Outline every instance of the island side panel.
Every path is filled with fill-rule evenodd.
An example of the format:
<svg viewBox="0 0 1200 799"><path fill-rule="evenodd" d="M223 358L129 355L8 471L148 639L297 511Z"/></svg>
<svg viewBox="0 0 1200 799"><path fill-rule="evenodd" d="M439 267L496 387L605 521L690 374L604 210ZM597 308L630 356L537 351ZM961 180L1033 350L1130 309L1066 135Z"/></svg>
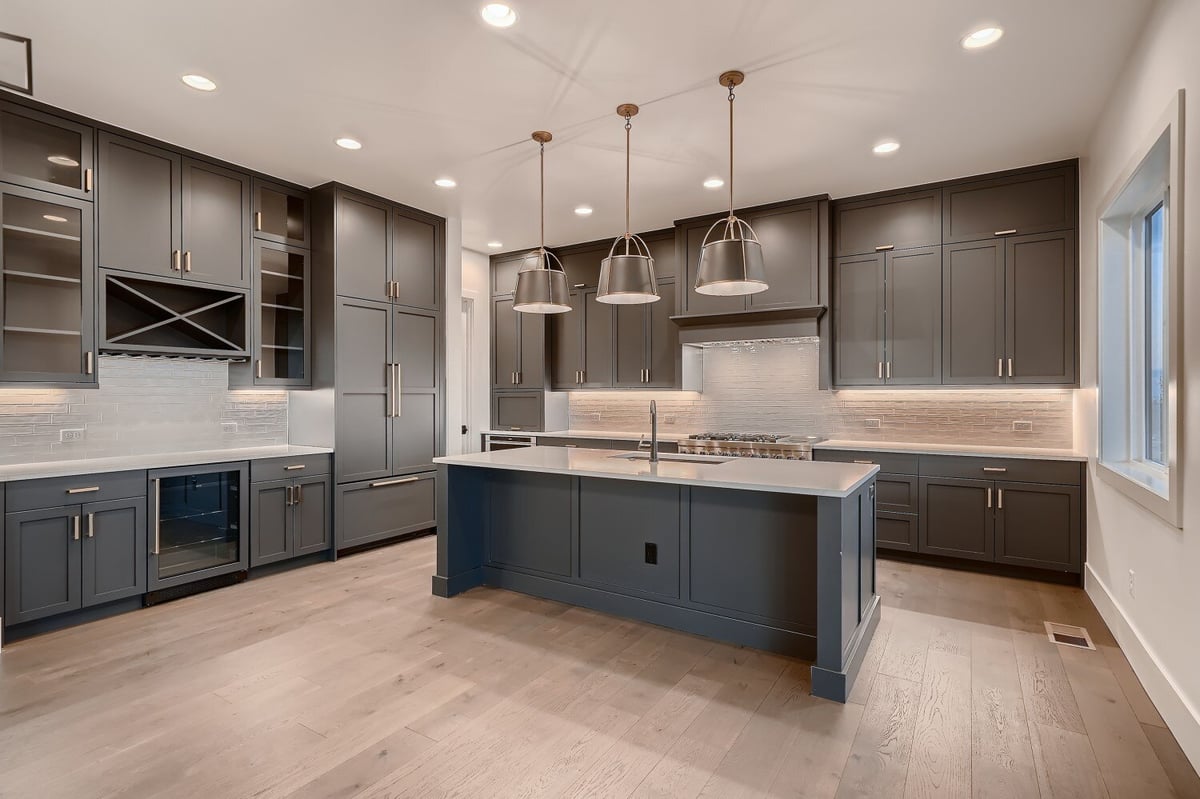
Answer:
<svg viewBox="0 0 1200 799"><path fill-rule="evenodd" d="M875 582L875 481L873 480L845 499L823 498L819 500L818 586L819 602L819 619L816 663L812 670L813 695L844 702L849 694L879 619L880 607Z"/></svg>
<svg viewBox="0 0 1200 799"><path fill-rule="evenodd" d="M482 567L485 557L484 543L487 525L488 469L440 464L438 468L438 518L442 520L437 533L437 549L436 572L432 579L432 590L435 595L448 598L483 583Z"/></svg>

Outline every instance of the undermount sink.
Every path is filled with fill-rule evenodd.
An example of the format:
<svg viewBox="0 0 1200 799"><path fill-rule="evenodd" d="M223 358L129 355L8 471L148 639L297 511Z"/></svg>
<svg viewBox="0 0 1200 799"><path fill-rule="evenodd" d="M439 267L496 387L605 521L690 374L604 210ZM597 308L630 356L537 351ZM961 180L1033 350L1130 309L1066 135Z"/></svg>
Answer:
<svg viewBox="0 0 1200 799"><path fill-rule="evenodd" d="M712 464L723 464L733 459L731 458L706 456L700 455L660 454L658 458L660 462L665 461L687 463ZM631 452L613 455L608 457L628 460L650 461L650 454L642 452Z"/></svg>

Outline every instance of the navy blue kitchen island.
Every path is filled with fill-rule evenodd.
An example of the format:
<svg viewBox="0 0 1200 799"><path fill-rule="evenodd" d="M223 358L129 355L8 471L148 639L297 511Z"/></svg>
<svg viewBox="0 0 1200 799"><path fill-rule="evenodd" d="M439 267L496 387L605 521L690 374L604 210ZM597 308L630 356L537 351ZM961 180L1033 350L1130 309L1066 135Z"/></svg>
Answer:
<svg viewBox="0 0 1200 799"><path fill-rule="evenodd" d="M677 456L651 464L645 454L556 447L534 447L438 458L439 524L434 594L447 598L482 585L517 591L812 661L812 694L845 702L881 614L875 576L875 465Z"/></svg>

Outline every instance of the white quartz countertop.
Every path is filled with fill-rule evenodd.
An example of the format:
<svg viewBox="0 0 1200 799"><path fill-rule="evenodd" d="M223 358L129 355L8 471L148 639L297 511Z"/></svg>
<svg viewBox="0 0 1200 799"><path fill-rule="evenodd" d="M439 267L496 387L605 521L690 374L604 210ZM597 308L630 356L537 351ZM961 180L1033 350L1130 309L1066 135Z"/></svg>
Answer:
<svg viewBox="0 0 1200 799"><path fill-rule="evenodd" d="M153 469L285 457L294 457L333 453L331 448L287 445L274 446L141 454L4 465L0 465L0 482L94 474L132 470Z"/></svg>
<svg viewBox="0 0 1200 799"><path fill-rule="evenodd" d="M1074 450L1026 447L887 442L844 440L828 440L814 444L814 449L837 450L856 450L877 452L934 455L967 455L1027 459L1054 460L1084 462L1088 460L1088 455Z"/></svg>
<svg viewBox="0 0 1200 799"><path fill-rule="evenodd" d="M646 460L630 460L611 450L585 449L545 446L538 446L490 452L434 458L434 462L441 464L579 476L704 486L709 487L833 497L848 497L878 472L878 467L871 465L747 458L731 458L716 464L704 456L664 456L678 459L651 464Z"/></svg>

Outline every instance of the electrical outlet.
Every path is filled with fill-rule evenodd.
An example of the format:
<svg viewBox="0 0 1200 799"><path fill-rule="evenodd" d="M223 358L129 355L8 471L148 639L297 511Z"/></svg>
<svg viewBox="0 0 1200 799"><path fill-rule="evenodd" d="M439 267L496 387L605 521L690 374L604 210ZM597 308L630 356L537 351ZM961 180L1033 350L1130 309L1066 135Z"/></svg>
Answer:
<svg viewBox="0 0 1200 799"><path fill-rule="evenodd" d="M1129 585L1129 595L1134 598L1135 595L1135 574L1134 570L1130 569L1128 573Z"/></svg>
<svg viewBox="0 0 1200 799"><path fill-rule="evenodd" d="M1033 432L1033 423L1030 421L1022 421L1014 420L1012 423L1012 432Z"/></svg>
<svg viewBox="0 0 1200 799"><path fill-rule="evenodd" d="M84 440L85 434L85 429L62 429L60 432L60 442L79 442Z"/></svg>
<svg viewBox="0 0 1200 799"><path fill-rule="evenodd" d="M870 429L881 429L881 420L877 418L865 418L864 423L865 428Z"/></svg>
<svg viewBox="0 0 1200 799"><path fill-rule="evenodd" d="M222 433L227 434L232 434L237 432L237 422L223 422L221 425Z"/></svg>

